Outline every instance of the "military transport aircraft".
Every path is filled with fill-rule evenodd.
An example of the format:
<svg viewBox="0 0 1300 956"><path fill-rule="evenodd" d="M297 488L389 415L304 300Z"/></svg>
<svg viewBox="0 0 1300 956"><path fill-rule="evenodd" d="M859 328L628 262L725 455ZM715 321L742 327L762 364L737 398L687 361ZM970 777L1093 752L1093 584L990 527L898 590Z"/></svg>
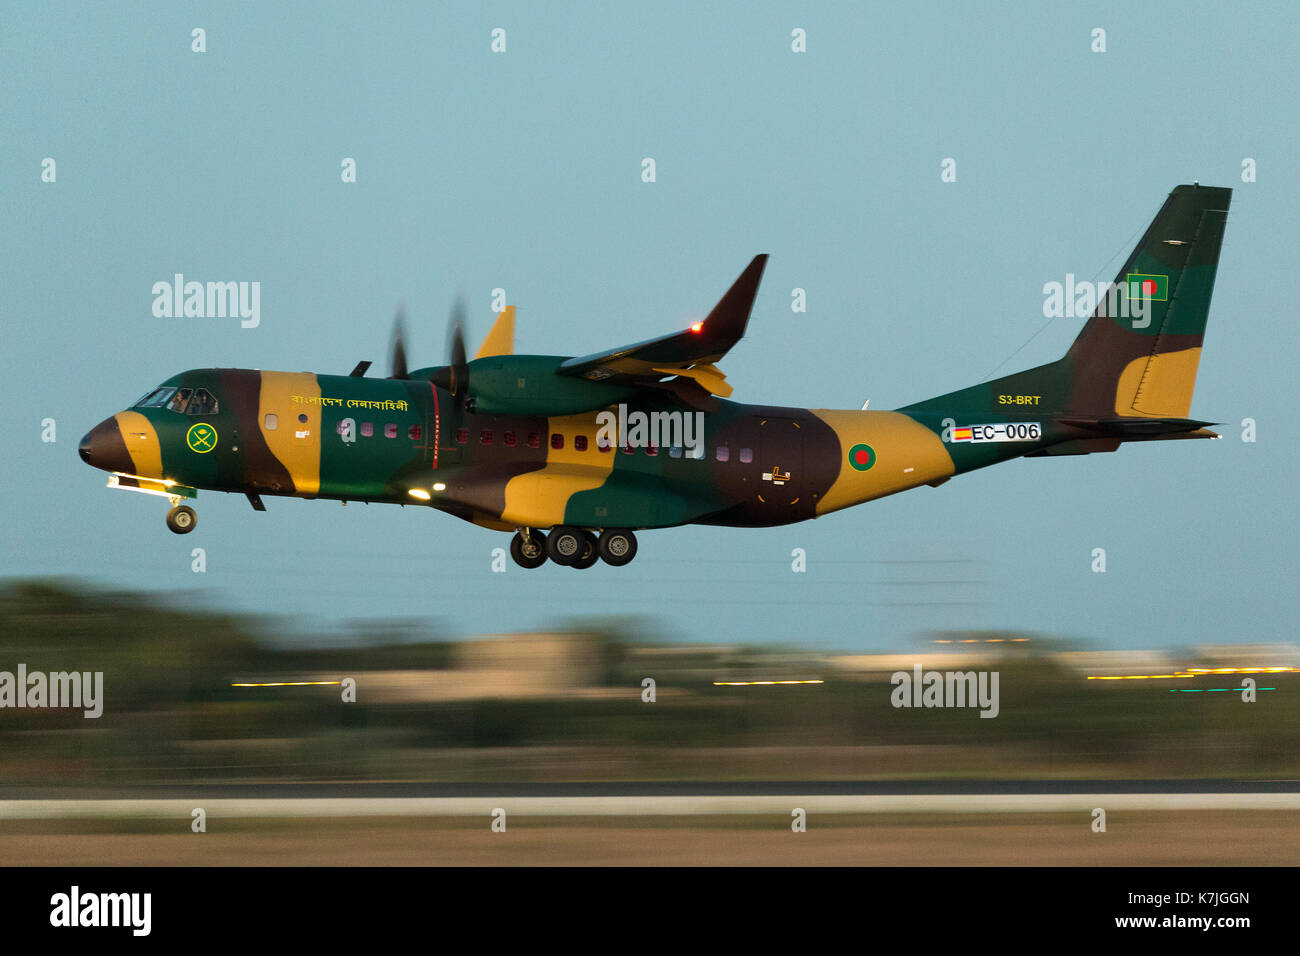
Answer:
<svg viewBox="0 0 1300 956"><path fill-rule="evenodd" d="M388 379L366 378L367 361L346 376L237 369L198 369L177 374L86 434L78 449L83 461L111 473L109 485L170 498L167 526L180 535L194 530L196 489L243 493L258 511L268 495L426 506L495 530L513 532L511 555L521 566L627 564L638 552L635 531L684 525L771 526L800 521L1014 458L1114 451L1122 442L1219 437L1188 415L1231 191L1194 184L1175 187L1066 355L1057 361L890 411L810 409L739 404L716 364L744 334L767 257L757 256L704 320L682 331L625 347L583 356L513 355L514 308L505 308L473 361L466 356L462 325L454 321L448 365L408 370L399 326Z"/></svg>

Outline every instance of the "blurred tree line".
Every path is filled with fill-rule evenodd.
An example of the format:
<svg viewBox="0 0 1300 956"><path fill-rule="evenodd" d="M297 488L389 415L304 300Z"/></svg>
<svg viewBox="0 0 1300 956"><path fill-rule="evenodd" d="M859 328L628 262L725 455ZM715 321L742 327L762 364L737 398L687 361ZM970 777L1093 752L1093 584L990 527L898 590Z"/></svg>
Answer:
<svg viewBox="0 0 1300 956"><path fill-rule="evenodd" d="M656 639L651 621L619 618L575 621L564 628L587 654L590 687L529 697L387 702L366 695L366 672L440 673L459 666L467 648L425 623L405 621L343 622L327 636L287 632L282 622L185 605L184 599L104 592L73 580L26 580L0 585L0 670L104 672L103 716L86 720L80 710L0 707L0 782L29 787L334 780L802 779L962 776L1205 777L1293 775L1300 727L1295 675L1271 675L1259 684L1280 688L1245 706L1236 694L1170 694L1166 681L1088 682L1054 657L1064 642L1038 638L980 666L1000 671L1000 716L981 720L974 709L894 709L887 674L867 678L834 670L821 652L783 647L695 646ZM326 679L357 678L357 702L344 704L339 686L234 688L235 681ZM820 677L826 683L794 686L716 686L713 681L789 677ZM655 703L641 700L646 677L656 681Z"/></svg>

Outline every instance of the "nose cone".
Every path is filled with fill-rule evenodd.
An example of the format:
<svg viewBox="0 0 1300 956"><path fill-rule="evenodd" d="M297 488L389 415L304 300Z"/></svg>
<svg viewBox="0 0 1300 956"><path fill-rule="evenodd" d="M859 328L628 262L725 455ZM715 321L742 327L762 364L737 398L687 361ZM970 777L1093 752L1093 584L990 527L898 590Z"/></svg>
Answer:
<svg viewBox="0 0 1300 956"><path fill-rule="evenodd" d="M106 471L132 473L133 465L116 418L112 417L96 426L81 439L78 448L79 455L83 461L92 466Z"/></svg>

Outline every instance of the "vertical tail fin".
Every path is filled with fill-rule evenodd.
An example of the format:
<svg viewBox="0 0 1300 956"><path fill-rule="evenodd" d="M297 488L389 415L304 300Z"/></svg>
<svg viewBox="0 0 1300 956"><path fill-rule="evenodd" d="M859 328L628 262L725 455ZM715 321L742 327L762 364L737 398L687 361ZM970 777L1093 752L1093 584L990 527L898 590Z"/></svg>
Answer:
<svg viewBox="0 0 1300 956"><path fill-rule="evenodd" d="M1068 391L1066 413L1104 417L1184 418L1188 416L1232 189L1194 185L1176 186L1115 279L1114 292L1102 300L1063 360L1074 381Z"/></svg>
<svg viewBox="0 0 1300 956"><path fill-rule="evenodd" d="M1045 416L1095 421L1132 418L1187 419L1231 195L1231 188L1178 185L1168 197L1074 343L1061 360L909 405L899 411L970 415L992 412L1033 411Z"/></svg>

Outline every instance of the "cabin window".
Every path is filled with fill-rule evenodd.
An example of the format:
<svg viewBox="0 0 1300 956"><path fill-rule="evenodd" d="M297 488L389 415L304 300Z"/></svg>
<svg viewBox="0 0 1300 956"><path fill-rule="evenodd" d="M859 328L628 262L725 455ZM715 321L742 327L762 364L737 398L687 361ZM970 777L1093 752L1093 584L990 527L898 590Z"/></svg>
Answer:
<svg viewBox="0 0 1300 956"><path fill-rule="evenodd" d="M647 455L652 456L657 456L659 452L659 448L655 445L651 444L653 445L648 446L646 450Z"/></svg>
<svg viewBox="0 0 1300 956"><path fill-rule="evenodd" d="M200 388L195 390L184 412L189 415L207 415L216 414L218 410L218 400L206 389ZM305 418L299 419L305 421Z"/></svg>
<svg viewBox="0 0 1300 956"><path fill-rule="evenodd" d="M580 452L585 452L588 448L588 438L584 435L577 435L574 439L574 450Z"/></svg>
<svg viewBox="0 0 1300 956"><path fill-rule="evenodd" d="M622 448L622 453L626 455L631 455L634 453L634 449L630 442L625 442L625 444Z"/></svg>
<svg viewBox="0 0 1300 956"><path fill-rule="evenodd" d="M480 444L485 445L491 445L493 442L493 431L486 429L480 431Z"/></svg>
<svg viewBox="0 0 1300 956"><path fill-rule="evenodd" d="M386 438L393 439L397 437L398 431L398 426L393 423L385 423L384 433Z"/></svg>
<svg viewBox="0 0 1300 956"><path fill-rule="evenodd" d="M417 424L415 425L411 425L408 430L408 437L412 440L420 440L422 431L421 426Z"/></svg>
<svg viewBox="0 0 1300 956"><path fill-rule="evenodd" d="M466 428L458 428L455 433L455 440L457 444L467 444L469 440L469 430Z"/></svg>
<svg viewBox="0 0 1300 956"><path fill-rule="evenodd" d="M741 448L739 452L739 461L743 463L751 463L753 459L753 453L751 448Z"/></svg>
<svg viewBox="0 0 1300 956"><path fill-rule="evenodd" d="M517 437L515 431L506 431L503 436L504 444L509 447L513 447L516 445Z"/></svg>
<svg viewBox="0 0 1300 956"><path fill-rule="evenodd" d="M679 445L671 445L668 450L669 457L676 459L680 459L683 454L683 447Z"/></svg>
<svg viewBox="0 0 1300 956"><path fill-rule="evenodd" d="M550 441L550 445L553 450L562 450L564 447L564 436L560 433L555 433L551 435Z"/></svg>
<svg viewBox="0 0 1300 956"><path fill-rule="evenodd" d="M611 443L608 437L598 437L597 442L597 450L602 453L607 453L611 451Z"/></svg>
<svg viewBox="0 0 1300 956"><path fill-rule="evenodd" d="M528 447L535 449L540 448L540 434L537 432L531 432L528 434L527 441Z"/></svg>
<svg viewBox="0 0 1300 956"><path fill-rule="evenodd" d="M718 445L715 450L715 459L720 462L725 462L729 460L729 446L725 445Z"/></svg>
<svg viewBox="0 0 1300 956"><path fill-rule="evenodd" d="M278 416L274 413L267 413L264 418L264 426L266 430L276 430L278 426Z"/></svg>
<svg viewBox="0 0 1300 956"><path fill-rule="evenodd" d="M705 447L702 440L687 450L685 456L687 459L702 460L705 456Z"/></svg>
<svg viewBox="0 0 1300 956"><path fill-rule="evenodd" d="M308 416L304 413L298 414L298 419L299 423L304 424L308 423Z"/></svg>
<svg viewBox="0 0 1300 956"><path fill-rule="evenodd" d="M373 423L369 422L363 422L360 426L360 432L363 437L372 437L374 429L373 427Z"/></svg>
<svg viewBox="0 0 1300 956"><path fill-rule="evenodd" d="M167 408L172 411L179 413L184 413L186 405L192 393L192 389L186 388L180 388L168 403Z"/></svg>

